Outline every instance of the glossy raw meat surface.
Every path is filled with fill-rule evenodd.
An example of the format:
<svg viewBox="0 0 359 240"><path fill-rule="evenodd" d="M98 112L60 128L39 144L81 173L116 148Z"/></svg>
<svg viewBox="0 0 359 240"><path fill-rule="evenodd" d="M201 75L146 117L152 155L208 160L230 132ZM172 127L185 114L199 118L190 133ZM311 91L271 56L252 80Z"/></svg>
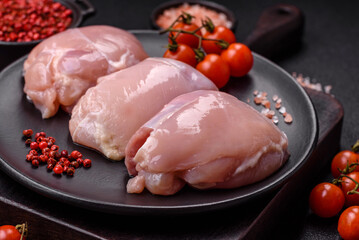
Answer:
<svg viewBox="0 0 359 240"><path fill-rule="evenodd" d="M70 132L74 142L84 145L102 152L107 157L114 160L121 160L124 156L125 147L132 136L140 127L162 109L164 105L171 101L174 98L182 94L201 89L218 90L212 82L198 71L188 65L178 61L164 58L148 58L138 64L112 74L99 78L97 86L89 89L74 108L69 125Z"/></svg>
<svg viewBox="0 0 359 240"><path fill-rule="evenodd" d="M126 166L130 174L136 176L128 181L127 191L131 193L141 193L146 187L152 194L168 195L176 193L187 183L192 186L199 189L216 188L234 188L253 183L267 177L283 165L289 156L287 150L288 143L286 135L281 131L268 119L247 104L224 92L212 91L197 91L179 96L166 105L164 109L141 127L131 139L126 149Z"/></svg>
<svg viewBox="0 0 359 240"><path fill-rule="evenodd" d="M24 64L24 74L25 82L24 91L27 95L41 112L43 118L48 118L56 114L60 105L66 111L71 112L74 105L87 89L95 85L98 78L133 65L148 57L140 42L130 33L121 29L109 26L88 26L80 28L69 29L45 40L38 45L32 50Z"/></svg>

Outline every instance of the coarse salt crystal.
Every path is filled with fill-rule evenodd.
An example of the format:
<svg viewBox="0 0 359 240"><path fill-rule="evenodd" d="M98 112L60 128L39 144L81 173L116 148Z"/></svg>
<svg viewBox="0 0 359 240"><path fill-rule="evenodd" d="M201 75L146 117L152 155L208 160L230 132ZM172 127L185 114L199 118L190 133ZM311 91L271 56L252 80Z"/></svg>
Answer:
<svg viewBox="0 0 359 240"><path fill-rule="evenodd" d="M291 115L291 114L288 113L285 117L284 121L287 123L292 123L293 119Z"/></svg>
<svg viewBox="0 0 359 240"><path fill-rule="evenodd" d="M261 113L265 115L266 114L270 111L269 109L265 108L261 110Z"/></svg>
<svg viewBox="0 0 359 240"><path fill-rule="evenodd" d="M293 72L292 75L302 87L305 87L313 90L320 91L322 92L324 87L324 92L328 94L330 94L330 92L333 86L327 85L323 87L321 83L314 83L317 81L314 79L310 79L310 77L303 77L303 75L302 74L298 74L295 72Z"/></svg>
<svg viewBox="0 0 359 240"><path fill-rule="evenodd" d="M332 88L332 86L330 85L328 85L324 87L324 89L325 93L330 94L330 92Z"/></svg>
<svg viewBox="0 0 359 240"><path fill-rule="evenodd" d="M260 97L255 97L254 100L255 104L259 105L260 103L261 105L262 99L261 97Z"/></svg>
<svg viewBox="0 0 359 240"><path fill-rule="evenodd" d="M270 107L270 103L267 99L263 99L261 103L264 107L269 109Z"/></svg>
<svg viewBox="0 0 359 240"><path fill-rule="evenodd" d="M280 113L283 114L286 112L286 108L282 106L279 110Z"/></svg>
<svg viewBox="0 0 359 240"><path fill-rule="evenodd" d="M276 116L273 116L272 121L274 124L278 124L279 121L278 116L274 115Z"/></svg>

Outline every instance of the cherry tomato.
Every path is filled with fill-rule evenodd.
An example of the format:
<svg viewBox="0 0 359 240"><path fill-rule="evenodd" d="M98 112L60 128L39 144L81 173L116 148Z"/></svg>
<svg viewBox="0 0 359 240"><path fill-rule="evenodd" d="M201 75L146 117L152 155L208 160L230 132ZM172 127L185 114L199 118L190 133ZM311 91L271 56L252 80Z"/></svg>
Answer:
<svg viewBox="0 0 359 240"><path fill-rule="evenodd" d="M331 172L334 178L338 178L341 173L340 172L338 169L344 170L346 168L347 164L349 165L353 163L358 162L358 158L357 154L352 151L346 150L344 150L335 155L335 156L332 161L331 166ZM355 171L359 171L359 166L354 170Z"/></svg>
<svg viewBox="0 0 359 240"><path fill-rule="evenodd" d="M196 56L195 53L192 48L187 45L183 44L178 44L178 47L173 51L169 49L167 49L163 56L163 57L178 60L186 63L190 65L195 68L197 64Z"/></svg>
<svg viewBox="0 0 359 240"><path fill-rule="evenodd" d="M339 218L338 225L338 231L341 237L345 240L358 240L359 238L359 206L352 206L343 211Z"/></svg>
<svg viewBox="0 0 359 240"><path fill-rule="evenodd" d="M344 205L345 199L344 195L341 189L337 186L333 184L329 183L320 183L313 188L311 192L309 197L309 201L310 207L315 214L321 217L325 218L332 217L338 214Z"/></svg>
<svg viewBox="0 0 359 240"><path fill-rule="evenodd" d="M215 54L209 54L205 56L205 57L202 61L197 64L196 69L202 73L207 77L219 88L225 86L228 81L230 77L230 70L228 65L219 55Z"/></svg>
<svg viewBox="0 0 359 240"><path fill-rule="evenodd" d="M0 226L0 240L17 240L21 239L21 235L19 231L14 227L16 226L8 225L2 225L4 226Z"/></svg>
<svg viewBox="0 0 359 240"><path fill-rule="evenodd" d="M226 27L222 26L216 26L212 32L207 31L204 35L204 38L222 40L226 41L229 44L236 42L236 38L234 34L231 30ZM202 42L202 46L205 51L207 54L212 53L220 54L223 50L217 43L216 41L208 40L203 40Z"/></svg>
<svg viewBox="0 0 359 240"><path fill-rule="evenodd" d="M246 75L251 69L253 65L253 56L251 51L246 45L239 43L233 43L229 45L229 46L226 50L222 51L221 56L225 62L227 62L230 68L230 70L231 76L236 77L240 77Z"/></svg>
<svg viewBox="0 0 359 240"><path fill-rule="evenodd" d="M355 182L350 179L346 177L343 177L342 180L341 187L343 192L345 196L345 205L348 206L359 205L359 194L347 194L347 193L355 188ZM349 174L346 175L349 177L353 179L358 182L359 182L359 172L353 172Z"/></svg>
<svg viewBox="0 0 359 240"><path fill-rule="evenodd" d="M198 48L199 42L199 38L191 34L174 32L170 32L170 37L171 35L176 37L176 42L179 43L185 44L191 47L192 48ZM173 27L173 29L181 29L187 31L194 31L199 28L198 25L194 24L195 23L188 24L181 22L177 22ZM199 30L195 33L201 36L202 35L200 30ZM169 42L172 43L171 39L169 37Z"/></svg>

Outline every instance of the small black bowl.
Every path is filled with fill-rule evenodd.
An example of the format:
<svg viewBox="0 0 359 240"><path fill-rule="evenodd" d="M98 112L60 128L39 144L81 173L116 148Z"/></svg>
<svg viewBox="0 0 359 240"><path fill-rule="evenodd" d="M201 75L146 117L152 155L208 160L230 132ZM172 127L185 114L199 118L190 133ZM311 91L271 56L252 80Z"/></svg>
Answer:
<svg viewBox="0 0 359 240"><path fill-rule="evenodd" d="M225 14L227 16L228 20L232 22L232 26L230 30L235 31L237 23L237 21L235 16L233 12L224 6L219 4L215 2L198 0L193 0L185 1L175 0L173 1L165 2L157 6L152 12L150 17L151 25L154 29L160 29L162 28L155 23L157 19L166 9L175 8L180 6L184 3L188 3L190 5L195 5L197 4L211 10L217 11L216 12Z"/></svg>
<svg viewBox="0 0 359 240"><path fill-rule="evenodd" d="M0 52L2 56L0 59L0 71L7 65L22 56L30 52L32 48L45 39L41 39L36 41L26 42L10 42L0 41ZM79 26L85 16L90 14L94 12L95 10L91 3L87 0L78 0L74 1L62 0L56 0L56 2L59 2L67 8L72 10L72 22L69 28L74 28Z"/></svg>

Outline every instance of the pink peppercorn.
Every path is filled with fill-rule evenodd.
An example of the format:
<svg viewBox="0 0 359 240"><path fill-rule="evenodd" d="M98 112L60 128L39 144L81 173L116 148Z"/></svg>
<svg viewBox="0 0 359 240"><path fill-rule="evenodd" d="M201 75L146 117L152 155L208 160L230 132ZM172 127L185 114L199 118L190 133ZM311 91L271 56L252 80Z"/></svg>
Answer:
<svg viewBox="0 0 359 240"><path fill-rule="evenodd" d="M91 160L89 159L84 159L83 161L83 165L86 169L87 168L91 167Z"/></svg>
<svg viewBox="0 0 359 240"><path fill-rule="evenodd" d="M67 8L59 2L55 2L52 0L28 0L24 1L14 0L0 0L0 28L1 32L0 37L0 41L17 42L26 42L45 38L51 35L65 30L72 23L72 10ZM64 24L58 27L58 23ZM24 32L27 34L19 34Z"/></svg>
<svg viewBox="0 0 359 240"><path fill-rule="evenodd" d="M38 148L39 147L37 142L33 142L30 144L30 148L33 150L37 150Z"/></svg>

